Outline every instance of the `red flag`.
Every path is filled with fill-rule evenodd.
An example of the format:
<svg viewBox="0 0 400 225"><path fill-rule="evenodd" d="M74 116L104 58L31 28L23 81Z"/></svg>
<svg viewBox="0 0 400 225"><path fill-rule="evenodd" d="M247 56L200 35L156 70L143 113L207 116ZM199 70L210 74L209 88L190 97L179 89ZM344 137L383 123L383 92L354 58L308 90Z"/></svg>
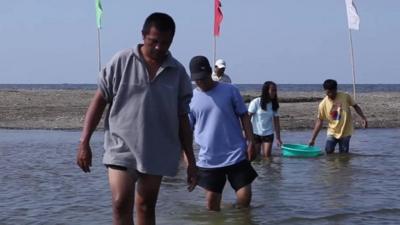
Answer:
<svg viewBox="0 0 400 225"><path fill-rule="evenodd" d="M215 9L214 22L214 36L219 36L220 34L220 23L222 22L223 16L221 8L221 0L215 0L214 9Z"/></svg>

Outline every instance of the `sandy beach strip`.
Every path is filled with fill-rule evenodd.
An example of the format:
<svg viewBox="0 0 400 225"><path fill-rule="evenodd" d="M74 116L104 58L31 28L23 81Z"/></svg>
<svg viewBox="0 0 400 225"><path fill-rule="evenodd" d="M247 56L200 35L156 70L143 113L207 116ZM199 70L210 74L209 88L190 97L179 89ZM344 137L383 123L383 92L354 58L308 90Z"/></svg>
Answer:
<svg viewBox="0 0 400 225"><path fill-rule="evenodd" d="M11 129L52 129L81 130L85 112L94 93L92 90L0 90L0 128ZM283 130L313 129L318 103L324 96L323 92L279 92L281 126ZM357 94L356 101L362 108L368 119L370 128L400 128L400 92L372 92L370 93L361 93ZM245 101L249 101L260 93L242 93ZM355 117L355 124L356 128L360 127L360 118L354 113ZM102 128L102 123L97 127Z"/></svg>

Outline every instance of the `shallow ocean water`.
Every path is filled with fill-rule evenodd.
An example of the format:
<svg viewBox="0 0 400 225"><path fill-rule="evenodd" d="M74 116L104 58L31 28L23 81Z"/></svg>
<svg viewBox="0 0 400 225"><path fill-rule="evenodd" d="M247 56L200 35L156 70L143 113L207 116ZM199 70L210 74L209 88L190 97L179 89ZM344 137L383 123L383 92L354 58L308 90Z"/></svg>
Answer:
<svg viewBox="0 0 400 225"><path fill-rule="evenodd" d="M352 138L350 154L325 155L315 158L289 158L281 157L279 149L273 149L273 160L256 160L253 164L259 176L253 184L253 200L251 209L236 209L232 207L235 197L228 184L224 190L222 211L218 213L208 212L205 208L204 191L198 187L191 193L186 192L185 171L182 167L177 177L164 177L157 206L157 224L213 225L224 224L311 224L322 225L361 224L365 225L400 224L400 150L400 129L366 129L356 131ZM49 224L94 225L111 224L111 202L105 167L101 163L102 151L102 133L97 131L92 139L92 147L94 154L92 172L86 175L75 165L75 154L80 132L75 131L11 130L0 130L0 225ZM312 131L282 131L282 138L285 143L306 143ZM315 145L323 147L325 138L322 130Z"/></svg>

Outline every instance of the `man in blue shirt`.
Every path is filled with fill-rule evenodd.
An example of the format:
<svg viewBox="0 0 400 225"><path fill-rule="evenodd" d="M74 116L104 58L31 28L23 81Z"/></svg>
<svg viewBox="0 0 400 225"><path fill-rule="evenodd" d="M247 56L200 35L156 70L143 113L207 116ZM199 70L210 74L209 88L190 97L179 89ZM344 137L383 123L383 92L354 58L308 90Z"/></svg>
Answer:
<svg viewBox="0 0 400 225"><path fill-rule="evenodd" d="M247 113L247 109L237 88L232 85L214 81L211 79L212 70L206 57L202 56L197 56L192 58L190 65L191 79L195 82L198 87L193 92L193 96L190 106L190 111L189 118L194 131L195 142L200 146L197 163L199 168L198 179L198 185L206 189L207 209L219 212L222 193L227 178L236 193L237 197L237 205L240 207L248 207L251 200L251 184L257 176L257 174L249 162L255 158L255 152L253 140L252 126L249 117ZM246 139L243 137L242 126L245 134Z"/></svg>

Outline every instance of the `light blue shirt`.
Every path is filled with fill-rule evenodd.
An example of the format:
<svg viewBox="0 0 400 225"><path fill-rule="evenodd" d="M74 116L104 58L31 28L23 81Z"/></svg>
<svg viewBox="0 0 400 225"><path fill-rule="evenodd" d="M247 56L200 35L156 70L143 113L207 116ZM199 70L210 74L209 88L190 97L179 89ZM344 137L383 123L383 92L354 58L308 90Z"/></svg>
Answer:
<svg viewBox="0 0 400 225"><path fill-rule="evenodd" d="M260 136L265 136L270 135L274 133L273 122L273 117L277 117L280 115L275 111L273 111L272 107L272 103L268 103L266 107L267 110L263 110L260 104L261 98L259 97L252 100L249 105L248 111L253 114L251 120L253 128L253 133Z"/></svg>
<svg viewBox="0 0 400 225"><path fill-rule="evenodd" d="M243 135L239 117L245 113L247 113L247 109L241 96L237 88L229 84L221 83L216 83L217 85L212 89L206 92L196 89L193 92L193 97L190 106L190 114L189 116L191 124L194 129L194 137L195 141L200 147L197 163L197 166L205 168L217 168L232 165L246 159L246 150L247 146Z"/></svg>

